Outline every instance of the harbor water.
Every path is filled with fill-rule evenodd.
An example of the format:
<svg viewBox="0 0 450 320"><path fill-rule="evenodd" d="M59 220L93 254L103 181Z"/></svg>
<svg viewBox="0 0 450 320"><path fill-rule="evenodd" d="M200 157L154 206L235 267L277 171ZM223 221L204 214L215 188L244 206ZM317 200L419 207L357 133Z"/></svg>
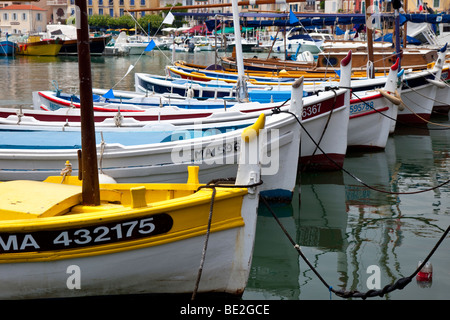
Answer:
<svg viewBox="0 0 450 320"><path fill-rule="evenodd" d="M253 261L249 281L242 300L343 300L331 292L325 284L337 290L366 292L371 289L380 289L412 274L435 246L450 224L450 184L436 187L450 179L450 131L444 126L430 124L426 127L401 127L389 138L386 150L378 152L349 152L345 158L344 170L333 172L296 172L298 183L292 204L271 204L271 209L260 204ZM78 62L76 57L41 57L20 56L13 58L0 57L0 107L31 108L33 91L58 89L64 92L78 94ZM113 57L93 56L91 60L93 88L134 90L134 71L164 75L164 65L170 64L171 52L154 50L142 56ZM450 300L450 236L446 236L430 259L433 267L432 281L420 282L414 278L403 290L396 290L383 296L369 299L382 300ZM175 58L202 65L215 63L214 52L177 53ZM287 234L299 246L301 251L324 281L317 276L289 241ZM450 126L448 115L433 115L430 121ZM276 215L284 231L273 217L271 211ZM131 65L134 70L125 76ZM260 52L261 57L268 55Z"/></svg>

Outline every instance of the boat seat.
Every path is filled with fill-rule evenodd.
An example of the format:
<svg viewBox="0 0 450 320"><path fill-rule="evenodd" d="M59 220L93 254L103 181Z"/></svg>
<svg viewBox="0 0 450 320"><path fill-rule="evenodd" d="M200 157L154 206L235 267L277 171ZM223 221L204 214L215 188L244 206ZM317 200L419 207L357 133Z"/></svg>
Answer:
<svg viewBox="0 0 450 320"><path fill-rule="evenodd" d="M64 215L74 206L82 203L82 187L79 185L71 185L37 181L19 180L0 183L0 220L23 219L29 219ZM115 202L120 202L122 194L114 190L100 189L100 199L104 201Z"/></svg>
<svg viewBox="0 0 450 320"><path fill-rule="evenodd" d="M82 190L80 186L64 185L37 181L19 180L0 183L0 219L6 220L11 219L29 219L48 216L56 216L64 214L73 206L81 203L81 198Z"/></svg>

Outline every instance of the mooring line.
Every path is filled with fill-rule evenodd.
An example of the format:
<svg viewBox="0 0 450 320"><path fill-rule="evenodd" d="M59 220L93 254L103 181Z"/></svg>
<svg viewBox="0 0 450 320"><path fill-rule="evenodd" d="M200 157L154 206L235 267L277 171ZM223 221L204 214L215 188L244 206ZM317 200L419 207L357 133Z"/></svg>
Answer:
<svg viewBox="0 0 450 320"><path fill-rule="evenodd" d="M229 178L227 179L217 179L212 181L205 185L198 187L196 191L205 188L211 188L212 192L210 204L210 208L208 220L207 229L204 242L200 264L197 274L196 280L193 292L191 298L192 301L196 299L197 294L203 270L209 239L211 227L213 211L214 204L216 192L216 188L252 188L263 184L262 180L256 183L248 185L234 185L235 178ZM223 184L225 183L231 183L229 184ZM219 183L222 182L222 184Z"/></svg>
<svg viewBox="0 0 450 320"><path fill-rule="evenodd" d="M406 104L402 104L415 115L425 122L426 122L430 124L434 124L438 126L443 126L446 128L424 128L423 126L419 126L411 125L411 124L400 121L398 119L394 118L391 117L369 105L366 101L363 100L357 95L352 91L352 95L353 95L360 101L370 108L387 118L391 120L401 124L402 125L420 129L437 130L448 130L446 129L450 126L447 126L432 122L423 118L410 109ZM351 87L341 87L339 88L344 88L351 89Z"/></svg>
<svg viewBox="0 0 450 320"><path fill-rule="evenodd" d="M213 211L214 201L216 193L216 187L212 187L212 193L211 198L209 215L208 219L207 230L205 238L204 245L202 250L202 254L197 276L195 284L193 294L192 292L191 300L195 300L198 290L199 285L203 270L206 254L209 239L211 226L212 217Z"/></svg>
<svg viewBox="0 0 450 320"><path fill-rule="evenodd" d="M281 113L286 113L290 114L295 118L297 122L312 141L317 147L327 158L329 160L335 165L343 171L349 175L357 181L366 187L373 190L384 193L398 195L405 194L416 194L431 191L441 187L449 183L450 179L434 187L428 189L409 192L397 192L384 190L376 188L367 184L337 163L318 145L310 134L305 128L301 122L295 114L289 111L284 111L278 107L271 110L274 114Z"/></svg>
<svg viewBox="0 0 450 320"><path fill-rule="evenodd" d="M330 292L342 298L360 298L364 300L371 297L382 297L386 294L396 290L401 290L407 286L412 280L422 269L432 256L443 241L450 231L450 227L449 225L445 231L425 259L410 276L398 279L395 283L384 286L382 289L374 290L369 290L365 293L355 290L350 291L340 290L336 290L326 282L326 281L314 267L303 253L299 244L295 243L293 239L289 234L265 198L260 195L260 198L272 215L290 242L301 257L307 264L313 272Z"/></svg>
<svg viewBox="0 0 450 320"><path fill-rule="evenodd" d="M405 104L405 107L408 108L409 111L419 118L425 122L429 124L434 124L432 125L440 126L448 128L450 128L450 126L442 124L432 122L423 118L416 113L410 108ZM426 96L422 94L417 90L416 90L407 84L407 82L404 84L409 88L415 93L427 99L431 100L435 102L439 102L445 104L443 105L449 106L449 104L438 101L432 98ZM419 105L415 102L408 99L411 103L413 103L417 106L422 107Z"/></svg>

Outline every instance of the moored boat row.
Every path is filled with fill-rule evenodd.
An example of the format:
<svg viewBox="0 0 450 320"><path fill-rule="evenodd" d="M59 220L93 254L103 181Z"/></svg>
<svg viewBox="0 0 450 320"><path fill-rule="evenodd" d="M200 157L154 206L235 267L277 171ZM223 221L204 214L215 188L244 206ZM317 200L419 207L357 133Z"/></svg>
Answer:
<svg viewBox="0 0 450 320"><path fill-rule="evenodd" d="M401 122L425 124L448 75L448 67L445 63L446 46L439 53L435 63L420 71L401 70L399 58L389 68L389 75L365 79L352 77L353 51L339 61L340 68L334 80L305 82L303 77L275 81L263 78L253 82L241 82L242 70L238 70L236 82L213 80L198 83L185 79L171 79L136 73L136 92L122 92L102 89L82 88L79 96L58 92L41 91L33 93L34 110L1 110L0 177L3 198L0 203L0 279L3 284L0 299L61 298L87 296L154 293L158 294L223 293L240 297L245 289L251 266L258 208L260 196L277 201L291 201L298 170L341 170L349 148L384 149L389 134L395 134L395 126ZM236 96L238 85L248 84L248 97ZM159 85L170 81L170 90L144 82L156 77ZM405 101L408 97L426 111L411 111L413 103ZM86 5L77 0L82 12ZM220 97L219 88L228 94ZM87 39L87 28L81 34ZM87 40L77 46L88 46Z"/></svg>
<svg viewBox="0 0 450 320"><path fill-rule="evenodd" d="M346 83L346 79L350 79L351 67L343 66L339 85L330 91L326 87L315 84L313 90L309 84L304 84L304 92L309 93L303 98L304 104L301 120L312 139L305 134L302 135L302 146L300 154L300 162L304 168L338 169L343 163L347 147L353 148L384 149L389 133L393 133L398 116L402 111L397 110L402 101L405 88L399 87L398 72L398 63L392 66L389 76L379 81L379 86L383 85L382 90L372 87L365 90L368 81L377 82L372 80L353 80ZM231 121L247 121L262 111L269 115L287 97L275 98L276 102L259 101L244 103L230 103L226 100L216 99L192 102L187 101L182 107L167 102L168 97L158 96L133 95L129 93L129 99L122 99L121 103L104 101L98 103L94 102L96 127L100 130L107 131L115 128L123 131L133 129L143 128L147 130L154 127L153 131L185 128L196 121L202 124L204 130L214 127L225 130L225 123ZM6 123L18 123L17 127L23 130L28 126L37 130L38 126L42 128L54 127L56 131L70 131L79 127L79 104L60 94L52 92L36 92L36 101L35 108L40 110L22 110L22 114L16 115L10 110L1 110L3 128L7 129ZM338 87L352 88L352 95L346 98L343 90ZM154 104L147 104L150 98L154 98ZM435 71L443 69L438 64ZM317 95L322 90L329 91ZM413 83L410 77L407 83ZM58 109L50 112L49 109ZM273 95L277 97L275 90ZM402 71L401 77L405 76Z"/></svg>

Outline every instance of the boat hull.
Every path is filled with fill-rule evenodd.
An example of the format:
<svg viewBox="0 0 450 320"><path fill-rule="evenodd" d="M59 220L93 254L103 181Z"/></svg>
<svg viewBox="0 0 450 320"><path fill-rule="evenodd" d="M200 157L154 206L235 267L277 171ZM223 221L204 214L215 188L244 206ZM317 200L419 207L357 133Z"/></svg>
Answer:
<svg viewBox="0 0 450 320"><path fill-rule="evenodd" d="M90 54L97 55L102 55L105 49L106 44L110 41L111 37L112 36L107 36L105 37L100 37L90 38L89 45L90 50ZM63 45L60 50L58 54L61 55L77 55L78 53L77 44L77 40L75 39L73 40L65 40Z"/></svg>
<svg viewBox="0 0 450 320"><path fill-rule="evenodd" d="M137 92L153 92L161 94L177 94L186 97L191 89L193 97L200 99L215 98L233 98L235 94L235 90L232 86L222 87L217 84L206 84L204 86L194 85L190 84L188 80L176 81L168 81L159 77L153 77L145 74L135 73L135 88Z"/></svg>
<svg viewBox="0 0 450 320"><path fill-rule="evenodd" d="M14 42L5 40L6 41L0 41L0 55L3 56L10 56L14 55L18 47L17 46Z"/></svg>
<svg viewBox="0 0 450 320"><path fill-rule="evenodd" d="M436 92L436 96L435 101L433 107L433 113L440 115L448 115L450 112L450 87L449 89L450 81L450 73L448 70L444 70L446 71L443 71L441 76L441 80L446 83L446 86L442 88L438 88Z"/></svg>
<svg viewBox="0 0 450 320"><path fill-rule="evenodd" d="M18 43L18 48L17 55L43 56L57 56L60 50L63 45L63 40L42 40L42 41L26 43Z"/></svg>
<svg viewBox="0 0 450 320"><path fill-rule="evenodd" d="M226 179L236 177L240 147L240 135L243 129L233 129L232 122L224 134L210 135L223 120L220 116L215 121L208 124L202 128L211 130L197 132L198 138L182 140L186 132L183 128L171 129L173 133L162 137L165 142L155 143L150 142L158 132L143 129L140 131L118 132L122 129L102 132L104 143L97 148L101 171L113 178L119 183L140 182L160 183L165 182L179 183L187 180L187 166L196 165L200 167L200 183L207 183L218 178ZM78 172L77 140L72 142L69 135L78 133L64 129L60 131L36 132L2 132L3 147L0 151L0 177L1 181L20 179L41 180L50 175L58 175L67 159L72 165L74 172ZM300 126L291 114L272 115L266 123L266 130L259 146L265 150L262 168L264 184L260 191L267 196L282 201L290 201L297 177L291 172L296 172L299 154L300 136ZM252 123L262 112L255 112L248 115L248 122ZM23 144L19 144L18 139L19 134L26 135ZM7 135L13 135L17 138L13 143ZM197 128L202 129L201 121L197 121ZM5 149L8 139L10 147ZM126 135L131 138L125 141Z"/></svg>
<svg viewBox="0 0 450 320"><path fill-rule="evenodd" d="M352 99L350 102L350 115L348 131L348 148L362 150L381 150L385 148L387 143L392 123L396 121L397 107L388 101L380 93L374 93L363 98Z"/></svg>
<svg viewBox="0 0 450 320"><path fill-rule="evenodd" d="M124 97L117 97L114 99L103 99L99 96L94 96L94 111L103 112L116 112L120 109L123 112L139 112L153 108L157 108L164 106L166 110L173 107L178 108L181 113L183 109L195 109L199 110L206 109L222 109L225 107L231 107L236 103L233 101L211 100L207 100L200 101L196 99L190 99L179 97L173 95L167 96L159 94L147 95L135 93L134 97L130 98ZM41 109L53 111L63 108L80 108L80 103L79 96L75 96L63 93L58 93L51 91L37 91L33 93L33 107L37 110ZM94 89L93 91L103 95L107 90ZM121 93L115 92L116 95ZM156 110L155 115L159 112Z"/></svg>
<svg viewBox="0 0 450 320"><path fill-rule="evenodd" d="M202 248L205 240L204 236L199 236L181 241L148 248L129 250L123 252L47 262L43 261L30 263L1 263L0 267L2 286L0 293L0 299L36 299L59 298L151 293L156 294L183 294L192 293L195 287L196 273L200 264ZM219 292L239 297L244 291L249 271L248 259L244 262L235 251L239 245L234 242L240 235L240 228L232 229L211 234L208 244L207 258L204 267L198 293ZM80 272L81 280L81 288L72 288L69 283L71 272L70 266L76 266Z"/></svg>
<svg viewBox="0 0 450 320"><path fill-rule="evenodd" d="M436 95L437 90L436 86L426 81L426 79L434 79L434 76L430 75L430 76L417 79L415 84L411 83L411 81L404 83L402 89L402 99L405 105L404 109L398 111L397 117L399 125L406 124L426 125L430 119Z"/></svg>
<svg viewBox="0 0 450 320"><path fill-rule="evenodd" d="M301 135L301 140L300 161L299 166L301 171L330 171L339 170L343 167L345 156L347 149L347 142L349 118L349 106L345 102L345 97L346 93L336 97L336 101L331 99L310 105L306 102L309 97L305 98L302 120L303 125Z"/></svg>
<svg viewBox="0 0 450 320"><path fill-rule="evenodd" d="M136 207L128 196L135 197L132 193L134 185L100 184L101 190L109 190L102 199L109 202L92 211L81 204L69 204L71 210L78 214L40 216L11 220L6 201L1 205L0 239L12 239L10 245L3 243L0 249L0 279L3 284L0 290L0 300L46 299L139 294L187 294L196 290L196 282L207 230L212 190L206 189L195 192L199 185L192 182L183 186L142 184L150 205ZM226 189L217 189L214 199L214 208L207 253L197 293L221 293L239 297L243 292L247 283L251 265L259 199L257 193L244 188ZM59 177L53 177L52 183L19 181L18 187L67 190L74 195L81 191L81 182L58 184ZM27 238L30 245L18 247L13 244ZM9 182L0 187L11 189ZM165 194L176 197L164 199ZM15 192L15 199L20 199L20 195ZM66 199L57 197L64 203Z"/></svg>

